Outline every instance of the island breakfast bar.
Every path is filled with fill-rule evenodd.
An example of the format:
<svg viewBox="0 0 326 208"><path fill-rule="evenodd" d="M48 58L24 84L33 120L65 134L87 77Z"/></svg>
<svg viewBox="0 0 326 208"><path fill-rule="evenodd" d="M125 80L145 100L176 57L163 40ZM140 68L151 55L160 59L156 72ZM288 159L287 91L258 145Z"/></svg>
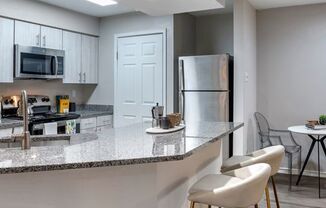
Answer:
<svg viewBox="0 0 326 208"><path fill-rule="evenodd" d="M187 207L187 189L199 178L210 173L217 173L222 163L222 145L223 139L236 130L242 127L244 123L205 122L187 124L185 130L163 135L151 135L144 132L151 124L142 123L120 128L110 129L94 134L79 134L72 136L67 144L40 145L34 146L29 150L22 150L18 148L0 148L0 199L2 207L49 208L59 207L66 208L86 208L95 206L100 207L129 207L156 208L171 207L182 208Z"/></svg>

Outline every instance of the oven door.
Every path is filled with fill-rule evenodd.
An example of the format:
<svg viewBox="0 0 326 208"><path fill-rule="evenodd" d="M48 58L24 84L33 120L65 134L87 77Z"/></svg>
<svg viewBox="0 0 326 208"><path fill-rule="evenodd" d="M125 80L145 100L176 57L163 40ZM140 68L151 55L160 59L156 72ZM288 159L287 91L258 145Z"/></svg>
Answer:
<svg viewBox="0 0 326 208"><path fill-rule="evenodd" d="M64 51L33 47L28 47L16 45L15 48L15 78L38 79L58 79L63 78L64 72Z"/></svg>

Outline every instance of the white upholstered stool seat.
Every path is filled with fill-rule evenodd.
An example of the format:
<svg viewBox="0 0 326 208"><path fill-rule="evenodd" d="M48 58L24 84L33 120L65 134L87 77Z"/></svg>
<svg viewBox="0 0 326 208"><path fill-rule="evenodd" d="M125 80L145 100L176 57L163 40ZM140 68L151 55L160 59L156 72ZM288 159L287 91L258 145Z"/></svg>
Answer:
<svg viewBox="0 0 326 208"><path fill-rule="evenodd" d="M255 205L261 200L266 185L269 177L271 173L271 167L267 164L260 163L231 171L227 172L223 174L216 174L208 175L204 177L194 184L190 189L188 198L191 202L204 204L221 207L225 207L244 208Z"/></svg>
<svg viewBox="0 0 326 208"><path fill-rule="evenodd" d="M270 175L272 180L275 197L276 204L278 208L280 207L275 183L273 177L278 171L285 154L285 150L284 146L280 145L275 145L277 146L272 146L262 149L256 151L250 154L243 156L234 156L230 158L223 162L221 169L222 173L230 171L239 168L259 163L266 163L270 165L271 167L271 175ZM265 189L266 193L267 203L267 207L270 208L271 206L270 207L269 193L268 188Z"/></svg>
<svg viewBox="0 0 326 208"><path fill-rule="evenodd" d="M250 165L258 163L266 163L270 165L272 169L271 176L275 175L278 171L281 163L284 156L285 152L284 146L280 145L276 145L278 146L272 146L262 149L256 151L250 154L243 156L234 156L224 161L221 168L221 172L225 172Z"/></svg>

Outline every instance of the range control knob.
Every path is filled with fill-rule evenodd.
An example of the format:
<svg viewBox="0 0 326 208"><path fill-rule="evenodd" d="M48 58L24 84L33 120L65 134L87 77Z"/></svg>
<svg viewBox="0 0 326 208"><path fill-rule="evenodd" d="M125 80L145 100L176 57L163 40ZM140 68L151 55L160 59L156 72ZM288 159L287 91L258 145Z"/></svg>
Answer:
<svg viewBox="0 0 326 208"><path fill-rule="evenodd" d="M48 97L44 97L40 100L42 100L42 102L49 102L50 101Z"/></svg>
<svg viewBox="0 0 326 208"><path fill-rule="evenodd" d="M11 98L9 102L11 102L9 103L13 105L14 104L14 100L12 99Z"/></svg>
<svg viewBox="0 0 326 208"><path fill-rule="evenodd" d="M8 105L10 103L8 99L7 98L4 102L5 105Z"/></svg>

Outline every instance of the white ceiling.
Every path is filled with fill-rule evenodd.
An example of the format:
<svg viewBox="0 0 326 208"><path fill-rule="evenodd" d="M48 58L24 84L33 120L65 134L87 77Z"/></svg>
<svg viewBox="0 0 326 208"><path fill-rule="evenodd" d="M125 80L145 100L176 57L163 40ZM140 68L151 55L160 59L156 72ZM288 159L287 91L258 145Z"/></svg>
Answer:
<svg viewBox="0 0 326 208"><path fill-rule="evenodd" d="M154 16L161 16L174 14L190 12L224 8L225 4L225 0L117 0L122 3L130 6L130 7L149 15Z"/></svg>
<svg viewBox="0 0 326 208"><path fill-rule="evenodd" d="M249 0L252 5L257 9L259 10L266 9L282 7L294 6L310 4L325 3L326 3L326 0Z"/></svg>
<svg viewBox="0 0 326 208"><path fill-rule="evenodd" d="M115 5L103 7L97 5L92 3L85 0L38 0L46 3L71 10L89 15L93 16L98 17L110 16L134 11L136 10L132 9L125 5L120 3Z"/></svg>
<svg viewBox="0 0 326 208"><path fill-rule="evenodd" d="M102 7L84 0L37 0L53 5L71 10L93 16L100 17L116 15L136 11L141 11L150 15L163 15L170 13L191 12L191 14L198 16L202 15L227 13L232 12L233 5L232 4L233 0L118 0L119 4L110 6ZM273 8L295 6L309 4L326 3L326 0L249 0L254 7L259 10ZM226 9L219 9L224 1L225 1ZM173 7L171 6L173 1ZM192 11L196 10L197 12Z"/></svg>
<svg viewBox="0 0 326 208"><path fill-rule="evenodd" d="M195 11L210 10L214 9L223 8L226 0L116 0L119 4L103 7L99 6L85 0L36 0L42 2L78 12L93 16L99 17L110 16L125 13L136 11L140 11L146 14L154 16L158 16L165 15Z"/></svg>

